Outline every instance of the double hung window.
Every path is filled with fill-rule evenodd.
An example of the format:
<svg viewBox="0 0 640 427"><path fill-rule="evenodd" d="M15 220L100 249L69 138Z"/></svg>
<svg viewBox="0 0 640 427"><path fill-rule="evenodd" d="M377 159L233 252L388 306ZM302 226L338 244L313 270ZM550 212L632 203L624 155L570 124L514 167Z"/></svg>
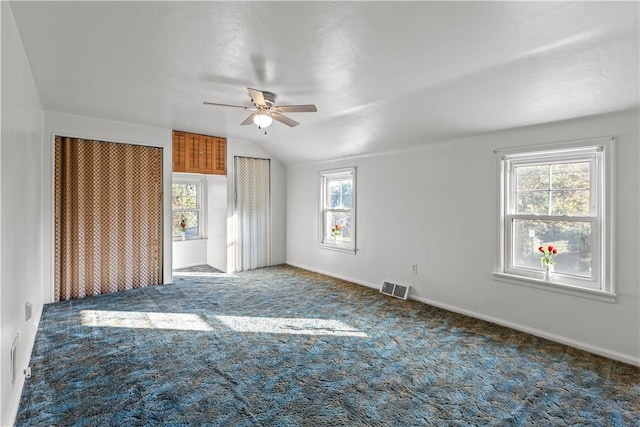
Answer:
<svg viewBox="0 0 640 427"><path fill-rule="evenodd" d="M554 271L549 281L544 284L578 288L609 293L614 293L610 272L611 258L611 207L607 162L612 148L610 139L583 143L562 145L535 150L516 150L508 152L499 152L502 172L501 193L501 232L500 269L502 273L537 280L542 280L545 266L541 261L544 249L553 246L557 252L553 257Z"/></svg>
<svg viewBox="0 0 640 427"><path fill-rule="evenodd" d="M320 192L320 222L319 227L320 239L320 246L327 248L348 252L355 252L356 244L356 217L355 213L356 193L356 170L354 166L349 168L338 169L319 172Z"/></svg>
<svg viewBox="0 0 640 427"><path fill-rule="evenodd" d="M203 202L203 180L183 178L174 179L172 190L172 234L174 239L182 238L183 230L181 223L185 225L184 232L185 238L190 239L203 238L203 212L202 208Z"/></svg>

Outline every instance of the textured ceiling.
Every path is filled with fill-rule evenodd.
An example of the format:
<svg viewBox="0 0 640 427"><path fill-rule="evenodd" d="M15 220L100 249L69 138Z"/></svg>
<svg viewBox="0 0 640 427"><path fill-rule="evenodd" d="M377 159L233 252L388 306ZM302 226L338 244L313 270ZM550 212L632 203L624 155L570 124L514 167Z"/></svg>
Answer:
<svg viewBox="0 0 640 427"><path fill-rule="evenodd" d="M255 142L284 162L305 162L414 147L483 132L634 108L639 105L639 2L251 2L12 2L12 7L43 105L48 110L235 138ZM294 129L275 122L266 135L254 126L239 126L248 114L245 110L203 106L202 101L249 105L246 86L278 93L278 104L316 104L319 112L287 114L302 124Z"/></svg>

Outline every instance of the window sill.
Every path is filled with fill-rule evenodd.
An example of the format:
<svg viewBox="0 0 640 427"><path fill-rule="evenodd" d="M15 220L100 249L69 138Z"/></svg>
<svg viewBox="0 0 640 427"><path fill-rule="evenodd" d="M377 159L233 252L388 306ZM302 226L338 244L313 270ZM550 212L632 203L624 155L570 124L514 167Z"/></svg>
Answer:
<svg viewBox="0 0 640 427"><path fill-rule="evenodd" d="M616 293L584 288L579 287L556 282L516 275L499 272L492 272L497 281L540 289L563 294L576 296L609 303L616 303Z"/></svg>
<svg viewBox="0 0 640 427"><path fill-rule="evenodd" d="M181 243L196 242L205 241L208 239L206 238L202 238L198 237L196 238L188 238L184 240L183 240L180 238L171 240L174 242L172 243Z"/></svg>
<svg viewBox="0 0 640 427"><path fill-rule="evenodd" d="M357 253L355 249L351 247L347 247L336 244L318 243L318 248L341 252L354 254Z"/></svg>

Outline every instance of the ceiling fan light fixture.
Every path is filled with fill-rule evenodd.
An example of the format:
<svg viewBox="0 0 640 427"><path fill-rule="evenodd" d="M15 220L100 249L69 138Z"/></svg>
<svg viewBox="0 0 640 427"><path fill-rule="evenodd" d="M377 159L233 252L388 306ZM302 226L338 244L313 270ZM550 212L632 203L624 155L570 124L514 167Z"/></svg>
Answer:
<svg viewBox="0 0 640 427"><path fill-rule="evenodd" d="M267 113L263 113L263 112L258 114L253 117L253 121L258 127L260 129L266 128L271 125L271 124L273 120Z"/></svg>

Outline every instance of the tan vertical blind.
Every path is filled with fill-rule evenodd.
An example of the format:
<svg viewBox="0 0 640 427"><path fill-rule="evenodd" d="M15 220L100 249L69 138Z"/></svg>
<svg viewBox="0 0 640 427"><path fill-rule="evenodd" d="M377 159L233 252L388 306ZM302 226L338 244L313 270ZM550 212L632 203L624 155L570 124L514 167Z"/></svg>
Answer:
<svg viewBox="0 0 640 427"><path fill-rule="evenodd" d="M161 283L162 163L162 149L158 148L56 136L55 141L55 301L79 298L157 284Z"/></svg>

